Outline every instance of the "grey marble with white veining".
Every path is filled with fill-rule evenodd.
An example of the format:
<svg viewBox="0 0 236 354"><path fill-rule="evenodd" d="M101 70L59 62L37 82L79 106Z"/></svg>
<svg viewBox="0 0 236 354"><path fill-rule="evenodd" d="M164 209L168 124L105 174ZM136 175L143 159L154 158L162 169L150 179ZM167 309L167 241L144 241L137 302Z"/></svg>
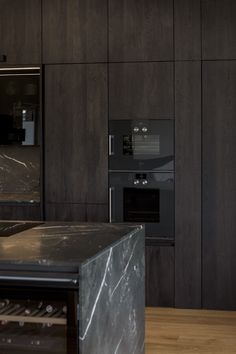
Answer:
<svg viewBox="0 0 236 354"><path fill-rule="evenodd" d="M40 188L40 148L36 147L0 146L0 201L31 201L39 202Z"/></svg>
<svg viewBox="0 0 236 354"><path fill-rule="evenodd" d="M81 267L80 274L80 312L79 316L80 348L80 353L99 354L144 354L144 348L144 248L144 229L134 233L112 246L98 257L86 265Z"/></svg>
<svg viewBox="0 0 236 354"><path fill-rule="evenodd" d="M60 278L62 273L74 273L74 279L79 281L78 291L79 295L78 318L79 334L79 354L144 354L144 257L145 246L144 241L144 228L140 225L92 223L58 223L48 222L27 230L23 231L9 237L0 237L0 277L12 275L17 277L22 274L27 277L29 272L33 283L34 271L37 276L44 274L47 278L56 277Z"/></svg>

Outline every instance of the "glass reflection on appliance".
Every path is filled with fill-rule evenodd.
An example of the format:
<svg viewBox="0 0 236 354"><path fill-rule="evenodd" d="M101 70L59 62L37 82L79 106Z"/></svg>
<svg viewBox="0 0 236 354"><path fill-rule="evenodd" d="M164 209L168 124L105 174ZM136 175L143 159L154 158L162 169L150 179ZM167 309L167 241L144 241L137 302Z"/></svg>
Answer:
<svg viewBox="0 0 236 354"><path fill-rule="evenodd" d="M109 176L110 184L109 192L110 222L124 222L145 223L147 237L157 237L174 238L174 172L131 172L110 172Z"/></svg>
<svg viewBox="0 0 236 354"><path fill-rule="evenodd" d="M75 353L74 345L70 341L71 322L68 318L68 308L75 306L69 300L70 296L68 291L55 290L51 291L39 289L18 289L10 287L11 288L2 288L0 296L0 354L31 354L35 353L42 354L66 354Z"/></svg>
<svg viewBox="0 0 236 354"><path fill-rule="evenodd" d="M40 67L15 67L13 68L0 68L0 157L1 161L0 178L1 182L0 187L0 202L15 202L40 203L40 158L41 154L40 143L41 138L40 129Z"/></svg>
<svg viewBox="0 0 236 354"><path fill-rule="evenodd" d="M165 120L149 120L145 121L119 120L110 121L109 126L109 169L112 170L151 170L155 171L159 170L172 171L174 168L173 136L174 132L174 125L173 120L163 119Z"/></svg>

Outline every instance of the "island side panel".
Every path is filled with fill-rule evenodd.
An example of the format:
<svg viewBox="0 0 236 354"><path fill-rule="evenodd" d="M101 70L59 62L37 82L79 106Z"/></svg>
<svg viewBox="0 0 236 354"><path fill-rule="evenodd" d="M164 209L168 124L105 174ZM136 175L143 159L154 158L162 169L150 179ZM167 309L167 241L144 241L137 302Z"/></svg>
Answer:
<svg viewBox="0 0 236 354"><path fill-rule="evenodd" d="M80 273L79 318L79 338L80 354L144 354L145 350L144 345L144 331L145 281L144 230L141 229L122 239L90 262L81 267Z"/></svg>

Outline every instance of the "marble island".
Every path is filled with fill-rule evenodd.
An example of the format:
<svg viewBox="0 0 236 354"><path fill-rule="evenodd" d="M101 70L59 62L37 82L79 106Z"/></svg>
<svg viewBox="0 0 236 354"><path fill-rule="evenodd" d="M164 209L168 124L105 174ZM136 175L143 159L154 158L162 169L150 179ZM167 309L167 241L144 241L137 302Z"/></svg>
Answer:
<svg viewBox="0 0 236 354"><path fill-rule="evenodd" d="M144 354L144 234L144 228L140 226L132 226L121 224L75 223L44 223L30 229L9 236L0 237L0 288L9 286L14 283L19 285L20 281L24 278L24 286L32 285L37 277L38 286L46 283L53 288L53 282L58 279L57 285L64 281L64 286L75 290L78 297L77 312L78 330L77 334L78 350L72 353L93 354ZM73 354L68 352L63 353Z"/></svg>

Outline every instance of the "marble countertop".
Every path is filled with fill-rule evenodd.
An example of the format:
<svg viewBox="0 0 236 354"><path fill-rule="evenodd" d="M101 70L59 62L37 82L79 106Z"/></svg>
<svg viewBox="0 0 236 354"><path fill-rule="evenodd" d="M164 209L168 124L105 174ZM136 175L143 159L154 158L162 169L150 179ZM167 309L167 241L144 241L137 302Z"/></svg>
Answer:
<svg viewBox="0 0 236 354"><path fill-rule="evenodd" d="M33 228L13 235L13 236L0 238L0 271L23 270L49 271L58 272L66 271L73 272L78 272L79 267L92 259L112 245L120 242L123 237L129 237L144 227L140 225L93 223L63 223L47 222Z"/></svg>

